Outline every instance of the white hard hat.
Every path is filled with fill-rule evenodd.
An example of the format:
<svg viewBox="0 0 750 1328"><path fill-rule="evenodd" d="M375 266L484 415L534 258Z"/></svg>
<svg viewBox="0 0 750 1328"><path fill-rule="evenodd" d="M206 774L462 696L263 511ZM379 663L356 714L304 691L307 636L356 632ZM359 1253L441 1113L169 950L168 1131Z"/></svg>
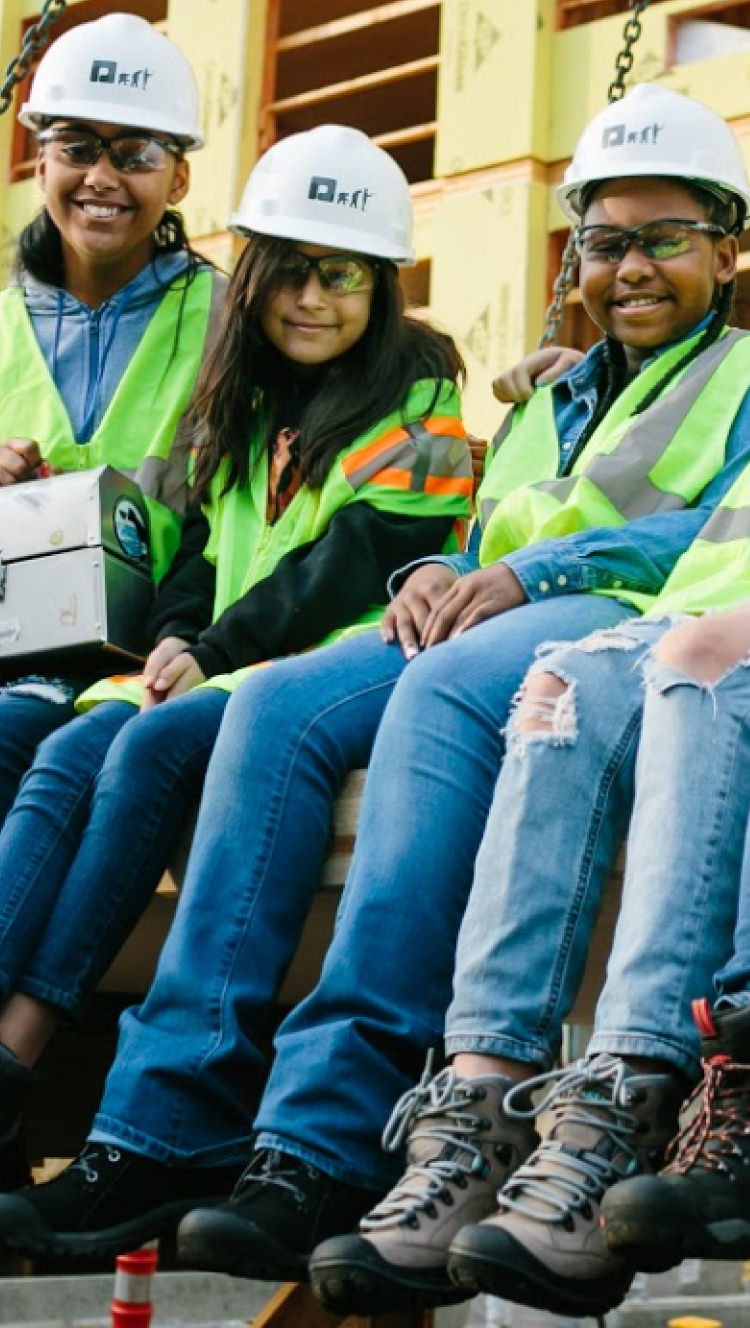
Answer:
<svg viewBox="0 0 750 1328"><path fill-rule="evenodd" d="M634 86L621 100L611 103L590 122L583 132L556 195L561 208L572 221L580 220L583 192L588 185L607 179L630 177L657 176L691 181L723 196L732 195L743 201L745 215L750 208L750 189L740 148L735 136L721 117L702 103L662 86L645 83Z"/></svg>
<svg viewBox="0 0 750 1328"><path fill-rule="evenodd" d="M68 30L53 43L39 64L28 101L23 104L18 120L27 127L37 128L49 118L68 117L142 128L172 135L188 150L200 147L204 141L200 130L197 82L188 61L174 43L154 29L144 18L124 13L113 13Z"/></svg>
<svg viewBox="0 0 750 1328"><path fill-rule="evenodd" d="M405 265L416 261L411 242L413 215L407 179L394 159L359 130L337 125L325 125L281 139L262 156L250 174L237 210L230 219L229 229L242 235L258 234L335 247L383 258Z"/></svg>

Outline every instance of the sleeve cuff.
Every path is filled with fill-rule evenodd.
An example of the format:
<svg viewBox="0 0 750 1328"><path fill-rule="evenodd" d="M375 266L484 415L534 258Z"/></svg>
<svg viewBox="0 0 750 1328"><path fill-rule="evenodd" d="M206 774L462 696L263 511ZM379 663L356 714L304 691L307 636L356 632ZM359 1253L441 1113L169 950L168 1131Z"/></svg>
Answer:
<svg viewBox="0 0 750 1328"><path fill-rule="evenodd" d="M478 561L476 554L469 552L450 555L438 555L417 559L394 571L389 578L387 584L387 591L390 598L394 598L413 571L422 566L432 563L444 565L455 571L459 577L477 569Z"/></svg>

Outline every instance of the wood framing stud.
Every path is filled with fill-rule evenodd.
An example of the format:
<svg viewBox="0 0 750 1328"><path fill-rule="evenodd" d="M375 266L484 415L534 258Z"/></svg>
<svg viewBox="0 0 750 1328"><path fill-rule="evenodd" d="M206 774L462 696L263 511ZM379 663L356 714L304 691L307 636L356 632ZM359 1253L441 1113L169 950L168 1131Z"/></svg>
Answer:
<svg viewBox="0 0 750 1328"><path fill-rule="evenodd" d="M287 1283L280 1287L261 1312L249 1323L248 1328L434 1328L434 1310L416 1310L400 1314L378 1315L370 1317L350 1316L345 1318L328 1312L315 1300L309 1287L305 1284Z"/></svg>

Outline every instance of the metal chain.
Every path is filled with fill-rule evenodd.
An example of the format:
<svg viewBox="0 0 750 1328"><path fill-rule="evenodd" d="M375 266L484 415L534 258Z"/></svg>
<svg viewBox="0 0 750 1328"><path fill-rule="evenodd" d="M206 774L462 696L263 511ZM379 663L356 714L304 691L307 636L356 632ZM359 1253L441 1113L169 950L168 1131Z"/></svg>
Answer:
<svg viewBox="0 0 750 1328"><path fill-rule="evenodd" d="M553 286L553 299L545 314L544 330L539 342L539 348L556 344L559 328L564 316L566 299L574 283L574 275L578 260L571 232L568 236L561 260L561 267ZM631 71L634 62L633 49L642 32L641 16L651 0L630 0L631 13L623 30L624 45L617 55L615 63L616 74L608 89L608 99L610 103L621 99L625 93L625 79Z"/></svg>
<svg viewBox="0 0 750 1328"><path fill-rule="evenodd" d="M62 15L67 7L66 0L44 0L40 17L37 23L30 26L24 35L20 53L9 62L0 88L0 115L8 111L11 105L14 88L28 75L35 54L45 46L49 39L49 29Z"/></svg>

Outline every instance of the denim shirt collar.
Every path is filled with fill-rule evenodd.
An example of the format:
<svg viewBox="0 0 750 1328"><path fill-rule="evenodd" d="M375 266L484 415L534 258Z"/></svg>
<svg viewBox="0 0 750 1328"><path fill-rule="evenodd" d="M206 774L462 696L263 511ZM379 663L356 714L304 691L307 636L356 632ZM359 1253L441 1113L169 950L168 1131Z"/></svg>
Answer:
<svg viewBox="0 0 750 1328"><path fill-rule="evenodd" d="M596 343L587 353L583 359L562 375L555 385L555 389L566 389L572 400L589 400L596 397L599 391L604 364L605 344L603 340ZM658 348L642 362L639 371L647 367L673 346L692 337L706 328L713 314L709 313L701 320L682 338L675 342L666 343Z"/></svg>

